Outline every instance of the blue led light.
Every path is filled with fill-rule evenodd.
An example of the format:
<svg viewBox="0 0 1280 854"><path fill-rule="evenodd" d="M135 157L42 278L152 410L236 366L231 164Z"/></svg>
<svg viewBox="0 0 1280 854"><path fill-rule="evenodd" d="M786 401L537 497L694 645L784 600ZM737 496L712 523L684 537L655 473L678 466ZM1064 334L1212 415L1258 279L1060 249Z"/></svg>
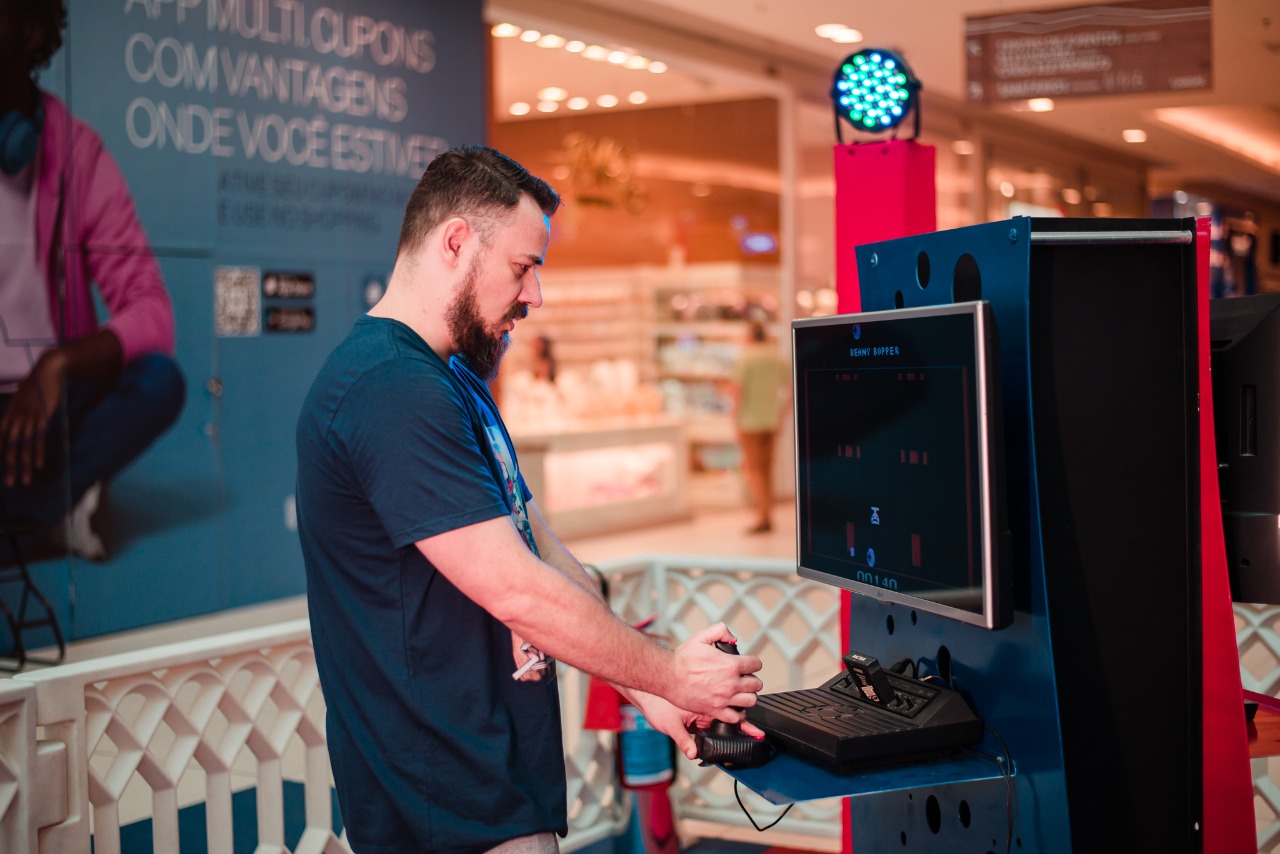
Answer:
<svg viewBox="0 0 1280 854"><path fill-rule="evenodd" d="M891 51L880 49L866 49L849 56L840 64L834 77L831 95L838 114L854 125L878 132L895 128L915 107L919 84L912 75L906 62Z"/></svg>

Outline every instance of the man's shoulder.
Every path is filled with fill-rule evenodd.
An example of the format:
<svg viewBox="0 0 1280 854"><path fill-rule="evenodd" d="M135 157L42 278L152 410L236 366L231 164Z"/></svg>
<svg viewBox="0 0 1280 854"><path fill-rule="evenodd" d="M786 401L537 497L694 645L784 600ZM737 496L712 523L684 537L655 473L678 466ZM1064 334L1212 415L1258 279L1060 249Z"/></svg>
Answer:
<svg viewBox="0 0 1280 854"><path fill-rule="evenodd" d="M416 333L400 322L366 315L358 320L346 337L330 356L330 363L390 377L401 375L423 375L447 378L449 373L447 366Z"/></svg>
<svg viewBox="0 0 1280 854"><path fill-rule="evenodd" d="M363 317L354 326L343 341L331 352L315 377L304 405L304 410L327 412L335 415L354 399L378 402L394 399L398 408L421 400L425 391L437 390L446 394L455 393L452 375L445 364L419 339L415 342L398 323L377 318Z"/></svg>

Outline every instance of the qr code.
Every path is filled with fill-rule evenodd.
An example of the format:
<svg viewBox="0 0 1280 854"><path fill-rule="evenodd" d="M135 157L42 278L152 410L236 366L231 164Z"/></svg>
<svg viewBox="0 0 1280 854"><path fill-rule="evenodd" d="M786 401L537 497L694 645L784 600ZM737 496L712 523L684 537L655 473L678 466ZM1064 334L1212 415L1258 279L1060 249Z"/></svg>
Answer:
<svg viewBox="0 0 1280 854"><path fill-rule="evenodd" d="M215 272L215 327L217 337L260 335L261 327L260 269L256 268L240 267L218 267Z"/></svg>

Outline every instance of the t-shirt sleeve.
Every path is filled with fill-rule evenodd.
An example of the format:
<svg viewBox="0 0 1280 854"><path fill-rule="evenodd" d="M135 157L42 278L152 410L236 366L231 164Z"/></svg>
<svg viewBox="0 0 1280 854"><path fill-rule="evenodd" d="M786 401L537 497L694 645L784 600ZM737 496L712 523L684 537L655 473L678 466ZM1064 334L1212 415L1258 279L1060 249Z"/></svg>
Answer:
<svg viewBox="0 0 1280 854"><path fill-rule="evenodd" d="M395 547L400 548L430 536L508 514L505 502L479 444L461 393L444 372L427 363L404 361L370 372L352 387L334 424L335 438L346 445L346 453L358 482Z"/></svg>

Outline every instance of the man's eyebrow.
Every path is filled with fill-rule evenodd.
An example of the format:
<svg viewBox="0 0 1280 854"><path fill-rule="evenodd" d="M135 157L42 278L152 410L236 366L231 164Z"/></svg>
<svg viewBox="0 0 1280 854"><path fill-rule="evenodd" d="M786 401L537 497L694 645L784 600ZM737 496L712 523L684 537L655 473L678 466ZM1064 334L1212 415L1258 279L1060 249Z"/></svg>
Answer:
<svg viewBox="0 0 1280 854"><path fill-rule="evenodd" d="M546 261L543 256L531 254L525 254L522 258L530 262L532 265L542 267Z"/></svg>

